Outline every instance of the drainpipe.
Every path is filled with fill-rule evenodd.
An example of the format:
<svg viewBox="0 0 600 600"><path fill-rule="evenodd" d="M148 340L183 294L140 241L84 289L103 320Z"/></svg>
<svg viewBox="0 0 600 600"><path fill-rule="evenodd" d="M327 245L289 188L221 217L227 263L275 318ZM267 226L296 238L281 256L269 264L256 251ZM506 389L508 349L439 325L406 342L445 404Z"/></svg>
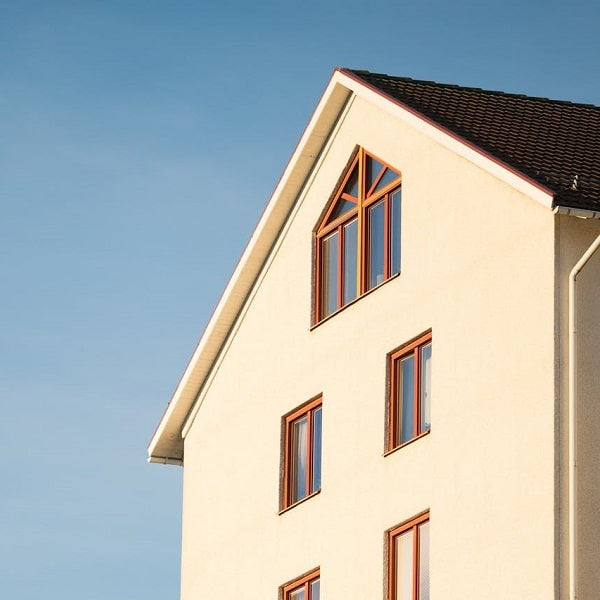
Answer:
<svg viewBox="0 0 600 600"><path fill-rule="evenodd" d="M589 247L570 272L569 279L569 372L568 376L569 382L569 391L568 395L569 407L568 415L569 419L569 572L570 600L577 600L577 553L576 549L577 537L577 482L576 478L577 460L577 405L578 401L577 394L577 343L576 336L577 332L576 289L576 279L578 275L600 246L600 234Z"/></svg>

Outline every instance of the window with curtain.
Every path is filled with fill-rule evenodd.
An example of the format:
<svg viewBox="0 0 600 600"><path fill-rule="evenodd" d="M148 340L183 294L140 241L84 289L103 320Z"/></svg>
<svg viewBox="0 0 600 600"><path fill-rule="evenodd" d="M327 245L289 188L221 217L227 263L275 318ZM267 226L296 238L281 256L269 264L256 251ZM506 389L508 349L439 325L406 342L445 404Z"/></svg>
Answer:
<svg viewBox="0 0 600 600"><path fill-rule="evenodd" d="M322 434L322 397L321 395L284 417L285 436L284 447L284 453L283 509L288 507L317 492L321 489L321 456Z"/></svg>
<svg viewBox="0 0 600 600"><path fill-rule="evenodd" d="M392 450L430 431L431 425L432 377L431 373L432 365L432 334L429 332L418 337L389 355L390 387L388 413L389 417L388 430L388 450Z"/></svg>
<svg viewBox="0 0 600 600"><path fill-rule="evenodd" d="M359 148L342 180L316 230L316 296L315 321L319 322L358 297L400 272L401 244L401 173L362 148Z"/></svg>
<svg viewBox="0 0 600 600"><path fill-rule="evenodd" d="M388 591L387 600L429 600L429 514L425 513L393 529L388 532Z"/></svg>

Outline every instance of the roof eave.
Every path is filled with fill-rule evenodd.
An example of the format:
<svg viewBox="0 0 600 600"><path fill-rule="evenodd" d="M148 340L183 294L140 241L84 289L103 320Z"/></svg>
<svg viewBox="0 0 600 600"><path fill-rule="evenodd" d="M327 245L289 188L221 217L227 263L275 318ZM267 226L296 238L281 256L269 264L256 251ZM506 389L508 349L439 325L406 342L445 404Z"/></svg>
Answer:
<svg viewBox="0 0 600 600"><path fill-rule="evenodd" d="M584 219L600 219L600 211L578 208L562 205L556 205L553 210L557 214L571 216Z"/></svg>

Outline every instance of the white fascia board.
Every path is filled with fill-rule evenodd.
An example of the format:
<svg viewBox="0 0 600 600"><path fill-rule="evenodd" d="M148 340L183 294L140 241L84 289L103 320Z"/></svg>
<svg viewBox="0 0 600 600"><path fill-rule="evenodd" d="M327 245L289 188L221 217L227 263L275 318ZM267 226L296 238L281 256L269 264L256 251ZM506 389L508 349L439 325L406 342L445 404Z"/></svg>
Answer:
<svg viewBox="0 0 600 600"><path fill-rule="evenodd" d="M552 191L469 142L399 101L371 86L348 71L338 70L339 82L359 96L404 122L408 124L458 155L468 160L514 188L529 196L548 208L552 208L554 195Z"/></svg>
<svg viewBox="0 0 600 600"><path fill-rule="evenodd" d="M592 210L575 208L560 206L556 206L554 209L555 214L560 214L585 219L600 219L600 212Z"/></svg>
<svg viewBox="0 0 600 600"><path fill-rule="evenodd" d="M294 151L242 255L182 376L148 446L149 462L182 464L183 456L182 428L248 296L304 184L330 135L351 94L350 90L339 83L339 73L335 72L324 92Z"/></svg>

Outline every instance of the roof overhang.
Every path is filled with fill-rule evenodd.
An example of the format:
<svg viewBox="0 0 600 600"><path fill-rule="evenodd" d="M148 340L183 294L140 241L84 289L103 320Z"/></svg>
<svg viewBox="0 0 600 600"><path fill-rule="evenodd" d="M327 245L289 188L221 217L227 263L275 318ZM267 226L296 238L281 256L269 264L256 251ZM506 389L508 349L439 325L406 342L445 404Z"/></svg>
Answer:
<svg viewBox="0 0 600 600"><path fill-rule="evenodd" d="M182 430L189 413L255 282L287 217L351 94L351 90L340 81L340 73L335 71L300 139L257 225L183 374L148 446L149 462L183 464L183 447Z"/></svg>
<svg viewBox="0 0 600 600"><path fill-rule="evenodd" d="M575 208L558 205L554 209L555 214L560 214L585 219L600 219L600 211L597 211L585 209Z"/></svg>
<svg viewBox="0 0 600 600"><path fill-rule="evenodd" d="M336 68L282 175L251 237L181 378L148 446L149 462L183 465L183 434L188 418L205 383L278 237L287 218L328 141L349 100L354 96L359 96L416 128L445 146L535 199L548 208L552 208L553 193L549 190L422 115L410 107L372 87L353 74Z"/></svg>

